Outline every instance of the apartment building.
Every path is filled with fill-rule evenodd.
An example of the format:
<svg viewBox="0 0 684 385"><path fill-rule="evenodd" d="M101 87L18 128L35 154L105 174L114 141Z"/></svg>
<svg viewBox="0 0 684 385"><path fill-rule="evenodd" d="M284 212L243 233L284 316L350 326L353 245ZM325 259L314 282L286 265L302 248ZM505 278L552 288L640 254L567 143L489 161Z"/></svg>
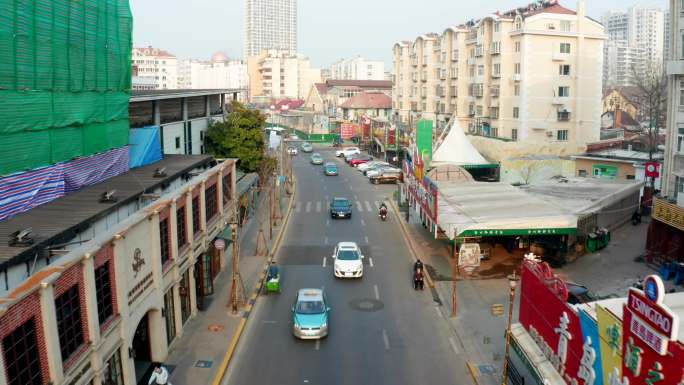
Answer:
<svg viewBox="0 0 684 385"><path fill-rule="evenodd" d="M186 59L179 61L178 76L179 89L246 89L249 83L247 71L247 64L241 60L231 60L224 54L219 52L213 55L209 61L202 60Z"/></svg>
<svg viewBox="0 0 684 385"><path fill-rule="evenodd" d="M586 143L599 140L604 33L602 24L586 16L585 2L580 0L576 11L561 6L558 1L548 1L498 13L448 29L441 34L420 35L414 42L401 42L394 45L394 73L393 103L395 119L412 127L417 119L432 119L439 129L455 118L461 128L472 134L524 143L516 150L529 153L537 151L559 155L582 152ZM494 160L506 155L477 148Z"/></svg>
<svg viewBox="0 0 684 385"><path fill-rule="evenodd" d="M293 54L297 52L297 0L245 0L245 57L257 56L264 50L269 50L273 49L286 51Z"/></svg>
<svg viewBox="0 0 684 385"><path fill-rule="evenodd" d="M250 97L253 102L275 99L289 98L302 99L306 98L311 87L315 83L321 82L321 70L312 68L308 58L298 54L292 54L287 51L271 50L265 50L259 55L248 58L248 69Z"/></svg>
<svg viewBox="0 0 684 385"><path fill-rule="evenodd" d="M155 89L178 89L177 79L178 73L178 61L176 56L164 50L149 46L142 48L133 48L132 53L132 65L137 71L137 79L134 83L142 85L140 90L148 90L152 84Z"/></svg>
<svg viewBox="0 0 684 385"><path fill-rule="evenodd" d="M634 47L639 47L645 51L644 60L657 62L661 62L663 57L664 30L665 26L664 17L664 13L661 9L655 8L631 7L626 11L613 11L609 12L603 16L602 21L605 28L605 32L611 42L620 40L625 41L627 45Z"/></svg>
<svg viewBox="0 0 684 385"><path fill-rule="evenodd" d="M359 56L348 59L343 59L333 63L330 67L330 78L337 80L385 80L385 66L383 61L372 61L360 56Z"/></svg>
<svg viewBox="0 0 684 385"><path fill-rule="evenodd" d="M637 76L640 76L646 68L647 62L643 59L647 54L646 50L639 46L629 45L627 40L610 40L605 43L604 50L603 82L605 87L630 87L636 85Z"/></svg>

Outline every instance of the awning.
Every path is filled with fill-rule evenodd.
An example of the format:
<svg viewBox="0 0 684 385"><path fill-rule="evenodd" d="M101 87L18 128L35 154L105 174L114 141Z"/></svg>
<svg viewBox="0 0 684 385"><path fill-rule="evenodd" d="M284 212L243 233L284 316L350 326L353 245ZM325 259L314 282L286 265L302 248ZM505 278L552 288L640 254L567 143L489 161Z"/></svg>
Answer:
<svg viewBox="0 0 684 385"><path fill-rule="evenodd" d="M575 234L577 225L577 216L561 208L510 185L502 183L472 182L445 182L435 181L439 192L437 223L450 239L467 236L543 235L560 235Z"/></svg>

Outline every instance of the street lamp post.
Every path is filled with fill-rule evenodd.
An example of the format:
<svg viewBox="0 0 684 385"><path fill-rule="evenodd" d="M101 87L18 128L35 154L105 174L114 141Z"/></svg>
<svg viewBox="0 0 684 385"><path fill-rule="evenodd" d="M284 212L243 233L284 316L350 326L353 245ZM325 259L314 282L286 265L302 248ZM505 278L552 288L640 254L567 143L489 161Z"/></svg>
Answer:
<svg viewBox="0 0 684 385"><path fill-rule="evenodd" d="M242 302L244 292L244 288L240 277L239 268L238 222L231 222L230 225L232 237L232 271L231 294L231 310L233 314L236 314Z"/></svg>
<svg viewBox="0 0 684 385"><path fill-rule="evenodd" d="M514 271L513 274L509 275L508 278L510 290L509 293L509 309L506 333L505 346L505 354L503 366L502 385L507 385L508 366L510 351L510 344L511 330L513 311L514 300L516 287L519 280L519 276Z"/></svg>

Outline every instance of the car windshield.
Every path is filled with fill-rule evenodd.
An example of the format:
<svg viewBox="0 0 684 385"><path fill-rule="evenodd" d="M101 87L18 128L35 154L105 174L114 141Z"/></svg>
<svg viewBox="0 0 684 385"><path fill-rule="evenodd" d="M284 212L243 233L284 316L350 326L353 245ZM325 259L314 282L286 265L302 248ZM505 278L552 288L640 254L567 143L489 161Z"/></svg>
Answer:
<svg viewBox="0 0 684 385"><path fill-rule="evenodd" d="M310 300L305 301L298 301L296 308L296 313L301 314L319 314L324 312L325 308L324 303L319 300Z"/></svg>
<svg viewBox="0 0 684 385"><path fill-rule="evenodd" d="M333 165L330 164L326 165L327 168L333 170L337 169L336 168L336 165Z"/></svg>
<svg viewBox="0 0 684 385"><path fill-rule="evenodd" d="M336 207L346 207L350 205L349 201L346 199L335 199L333 202L333 206Z"/></svg>
<svg viewBox="0 0 684 385"><path fill-rule="evenodd" d="M359 255L357 250L351 249L340 249L337 256L337 259L342 260L357 260L359 259Z"/></svg>

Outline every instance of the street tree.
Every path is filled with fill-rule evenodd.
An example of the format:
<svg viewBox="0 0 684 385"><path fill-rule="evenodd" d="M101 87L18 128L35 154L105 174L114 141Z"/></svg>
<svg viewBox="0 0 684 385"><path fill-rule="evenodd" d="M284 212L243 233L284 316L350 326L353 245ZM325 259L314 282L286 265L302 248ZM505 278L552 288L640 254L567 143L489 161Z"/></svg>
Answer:
<svg viewBox="0 0 684 385"><path fill-rule="evenodd" d="M639 121L646 124L646 131L649 160L652 160L658 144L659 129L665 127L666 122L667 104L667 79L661 63L649 62L638 68L633 65L632 70L635 86L634 91L630 98L637 108Z"/></svg>
<svg viewBox="0 0 684 385"><path fill-rule="evenodd" d="M224 122L215 123L210 126L205 137L205 145L209 153L218 158L239 158L237 165L239 169L245 172L257 172L265 158L265 144L264 129L266 125L266 117L259 111L248 108L234 100Z"/></svg>

